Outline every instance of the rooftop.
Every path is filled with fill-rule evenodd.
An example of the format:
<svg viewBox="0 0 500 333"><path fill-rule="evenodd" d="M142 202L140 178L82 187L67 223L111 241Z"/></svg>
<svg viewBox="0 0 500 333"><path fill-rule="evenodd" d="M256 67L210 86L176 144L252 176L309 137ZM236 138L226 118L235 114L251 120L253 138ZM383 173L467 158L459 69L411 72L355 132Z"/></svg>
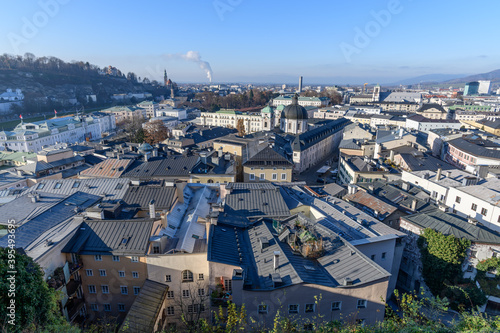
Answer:
<svg viewBox="0 0 500 333"><path fill-rule="evenodd" d="M81 255L93 255L97 254L106 255L133 255L144 256L148 250L149 240L151 236L154 221L150 219L144 220L126 220L112 221L108 220L100 221L87 221L83 222L77 232L62 250L63 253L75 253Z"/></svg>
<svg viewBox="0 0 500 333"><path fill-rule="evenodd" d="M418 226L423 229L430 228L445 235L452 235L460 239L464 238L469 240L474 243L496 244L500 244L500 233L499 233L481 225L476 225L469 223L467 219L454 214L444 212L438 209L433 209L422 213L401 217L401 219Z"/></svg>

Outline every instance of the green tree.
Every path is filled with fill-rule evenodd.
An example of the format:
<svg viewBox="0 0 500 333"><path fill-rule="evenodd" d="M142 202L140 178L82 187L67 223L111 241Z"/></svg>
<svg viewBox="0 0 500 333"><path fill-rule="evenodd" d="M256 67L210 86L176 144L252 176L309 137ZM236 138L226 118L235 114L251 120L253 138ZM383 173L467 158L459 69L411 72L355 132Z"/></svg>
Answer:
<svg viewBox="0 0 500 333"><path fill-rule="evenodd" d="M43 279L44 274L39 265L26 255L20 253L13 249L7 248L0 248L0 327L3 332L37 332L41 331L52 332L78 332L78 329L70 326L62 316L57 302L58 296L54 290L48 287L47 283ZM11 311L8 307L13 308L11 304L15 304L15 317L11 315Z"/></svg>
<svg viewBox="0 0 500 333"><path fill-rule="evenodd" d="M434 295L439 295L445 287L445 280L450 284L461 276L461 265L466 255L466 250L471 244L470 240L457 238L452 235L446 236L429 228L424 230L418 242L419 247L422 255L423 271L423 276L427 285L428 285Z"/></svg>

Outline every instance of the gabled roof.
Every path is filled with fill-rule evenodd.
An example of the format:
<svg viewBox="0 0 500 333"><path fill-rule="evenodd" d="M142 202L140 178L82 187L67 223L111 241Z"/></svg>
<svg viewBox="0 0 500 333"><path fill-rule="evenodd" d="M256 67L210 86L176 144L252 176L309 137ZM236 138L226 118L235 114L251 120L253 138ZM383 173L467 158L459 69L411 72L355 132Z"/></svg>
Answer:
<svg viewBox="0 0 500 333"><path fill-rule="evenodd" d="M245 184L241 184L238 189L233 189L231 193L226 195L225 201L224 212L219 215L219 222L231 225L243 226L248 224L249 219L256 219L264 217L276 218L289 216L290 212L278 188L269 183L267 188L253 189L253 184L248 184L249 186L245 188Z"/></svg>
<svg viewBox="0 0 500 333"><path fill-rule="evenodd" d="M162 310L163 304L167 295L168 286L162 283L146 279L140 290L139 294L135 299L123 322L120 332L147 333L154 332L156 329L155 324L157 319L160 315Z"/></svg>
<svg viewBox="0 0 500 333"><path fill-rule="evenodd" d="M177 197L176 188L171 186L130 186L127 191L123 199L126 204L131 207L136 207L145 210L149 210L149 203L154 199L155 210L170 210Z"/></svg>
<svg viewBox="0 0 500 333"><path fill-rule="evenodd" d="M119 159L111 158L107 159L91 168L85 170L80 173L81 176L86 177L114 178L119 178L133 162L133 160L129 159Z"/></svg>
<svg viewBox="0 0 500 333"><path fill-rule="evenodd" d="M106 255L131 255L144 256L148 250L149 241L152 231L154 221L149 218L144 220L124 220L114 221L104 220L83 222L75 235L67 244L61 252L66 253L74 253L82 255L93 255L97 254Z"/></svg>
<svg viewBox="0 0 500 333"><path fill-rule="evenodd" d="M443 113L447 113L441 105L434 103L427 103L429 104L424 104L416 111L419 112L426 112L432 109L436 109L436 111Z"/></svg>
<svg viewBox="0 0 500 333"><path fill-rule="evenodd" d="M478 224L478 225L471 224L464 218L454 214L444 212L438 209L428 210L426 212L402 217L400 218L423 229L430 228L445 235L452 235L458 238L464 238L469 240L474 243L496 244L500 244L500 233Z"/></svg>
<svg viewBox="0 0 500 333"><path fill-rule="evenodd" d="M249 159L242 165L247 166L292 166L294 164L273 149L273 148L267 146Z"/></svg>
<svg viewBox="0 0 500 333"><path fill-rule="evenodd" d="M100 197L86 193L81 192L77 192L61 201L25 223L20 227L16 229L16 248L25 248L37 239L40 235L59 224L64 222L78 214L81 211L93 205L101 199ZM4 238L0 239L0 247L6 247L8 242L5 236Z"/></svg>

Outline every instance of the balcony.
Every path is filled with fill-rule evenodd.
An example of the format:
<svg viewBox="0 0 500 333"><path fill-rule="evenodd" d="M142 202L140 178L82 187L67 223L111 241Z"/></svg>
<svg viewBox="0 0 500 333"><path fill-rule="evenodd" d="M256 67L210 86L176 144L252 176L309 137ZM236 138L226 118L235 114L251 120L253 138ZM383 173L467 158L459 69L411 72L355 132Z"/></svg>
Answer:
<svg viewBox="0 0 500 333"><path fill-rule="evenodd" d="M79 314L80 309L83 307L84 303L84 299L82 298L72 298L66 303L65 307L67 308L69 321L72 323Z"/></svg>
<svg viewBox="0 0 500 333"><path fill-rule="evenodd" d="M78 260L78 261L73 263L69 262L68 261L69 266L70 274L72 274L78 271L83 267L83 263L79 257Z"/></svg>
<svg viewBox="0 0 500 333"><path fill-rule="evenodd" d="M71 297L75 295L78 289L81 284L81 281L79 280L71 279L66 286L67 293L68 297Z"/></svg>
<svg viewBox="0 0 500 333"><path fill-rule="evenodd" d="M64 274L63 269L63 267L59 267L55 269L55 270L47 279L47 283L49 287L54 289L57 290L61 289L65 284L66 283Z"/></svg>

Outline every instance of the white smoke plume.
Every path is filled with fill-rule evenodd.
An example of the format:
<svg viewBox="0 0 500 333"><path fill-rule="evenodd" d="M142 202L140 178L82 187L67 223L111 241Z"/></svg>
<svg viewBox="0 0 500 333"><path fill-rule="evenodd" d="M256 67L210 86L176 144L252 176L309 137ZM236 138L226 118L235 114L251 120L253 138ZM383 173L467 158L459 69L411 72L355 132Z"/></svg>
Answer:
<svg viewBox="0 0 500 333"><path fill-rule="evenodd" d="M208 79L211 83L212 81L212 75L213 73L210 65L207 61L203 61L198 51L189 51L185 54L168 54L164 55L169 59L182 59L187 61L191 61L197 63L201 69L205 71Z"/></svg>

